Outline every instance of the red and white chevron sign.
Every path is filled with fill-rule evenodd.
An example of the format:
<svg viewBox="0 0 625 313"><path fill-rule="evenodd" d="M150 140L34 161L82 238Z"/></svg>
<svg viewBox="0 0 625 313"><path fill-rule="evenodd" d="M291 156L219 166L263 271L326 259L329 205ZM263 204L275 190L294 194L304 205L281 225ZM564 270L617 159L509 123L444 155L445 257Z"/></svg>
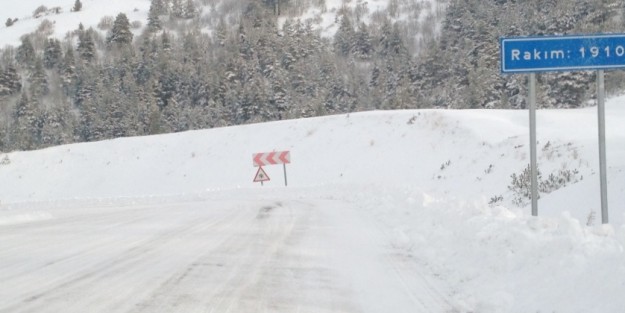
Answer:
<svg viewBox="0 0 625 313"><path fill-rule="evenodd" d="M260 166L280 164L286 164L290 163L290 151L280 151L276 152L259 153L253 154L253 166Z"/></svg>

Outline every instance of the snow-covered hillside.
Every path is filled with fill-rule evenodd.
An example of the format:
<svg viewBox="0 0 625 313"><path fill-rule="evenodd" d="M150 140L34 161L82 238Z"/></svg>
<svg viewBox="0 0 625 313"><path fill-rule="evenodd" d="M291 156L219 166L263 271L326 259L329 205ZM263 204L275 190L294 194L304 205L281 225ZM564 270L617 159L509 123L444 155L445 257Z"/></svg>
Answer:
<svg viewBox="0 0 625 313"><path fill-rule="evenodd" d="M6 4L3 10L3 22L0 28L0 48L9 45L16 47L20 45L20 36L36 31L42 21L46 19L54 24L52 37L63 39L67 33L76 30L81 23L87 28L91 27L95 29L104 16L114 17L120 13L126 14L130 21L140 21L144 26L147 21L147 14L150 4L150 0L110 0L106 1L96 0L81 0L84 8L77 12L71 12L76 0L23 0ZM51 13L42 15L34 18L33 14L41 5L49 9L60 7L59 14ZM7 18L18 19L13 26L7 27L4 23Z"/></svg>
<svg viewBox="0 0 625 313"><path fill-rule="evenodd" d="M538 111L539 167L544 176L569 169L577 181L540 197L538 218L530 217L529 208L512 205L511 174L520 174L529 161L527 111L442 111L434 110L373 112L260 124L63 146L30 152L13 152L0 156L0 246L13 248L0 251L0 276L13 283L0 286L0 312L15 312L15 308L59 308L68 303L57 292L84 299L75 306L90 307L94 313L115 307L170 305L181 303L190 313L203 308L238 308L241 313L260 307L276 312L291 312L299 308L309 312L359 311L428 312L620 312L625 305L625 196L625 123L625 96L607 103L607 136L610 225L600 225L596 108ZM150 300L148 293L159 284L159 275L123 267L100 279L74 280L107 264L99 261L126 248L135 251L130 242L104 246L93 255L88 248L90 240L111 240L122 234L143 242L138 236L207 218L219 226L193 226L187 231L232 231L257 227L244 223L246 214L260 218L276 213L271 232L255 234L267 242L271 257L247 246L238 247L261 264L210 259L234 271L254 271L246 276L275 282L265 286L237 275L208 300L173 299L176 294L195 296L195 286L216 283L207 276L192 276L193 283L178 282L161 300ZM263 186L253 183L252 153L290 149L292 163L286 166L289 186L284 188L282 166L264 167L271 179ZM336 271L337 277L310 277L298 272L279 278L264 271L293 266ZM143 291L96 301L81 287L90 280L88 292L110 294L116 284L126 284ZM198 235L185 232L184 245L176 247L182 255L208 248L212 241L195 241ZM79 271L53 279L35 300L19 302L39 294L33 283L77 265ZM191 259L151 259L156 269L165 273ZM162 253L168 255L176 245L163 240ZM62 246L69 240L76 246L67 249L44 248L56 244ZM230 284L248 286L230 294ZM217 249L212 258L235 251ZM84 231L101 237L75 237ZM265 302L278 297L274 308ZM231 243L243 245L248 236ZM293 288L302 288L300 293L289 295ZM48 261L55 266L38 268ZM262 265L264 275L253 269ZM332 289L333 296L319 292ZM46 232L52 228L63 236ZM503 200L488 204L501 195ZM69 257L75 249L78 257Z"/></svg>
<svg viewBox="0 0 625 313"><path fill-rule="evenodd" d="M521 184L514 183L529 163L527 111L468 110L464 111L426 110L369 112L59 146L32 152L3 152L0 159L0 312L106 312L463 312L622 312L625 307L625 114L625 97L611 99L607 106L607 146L610 224L601 225L599 188L596 108L569 110L543 110L538 112L539 164L542 186L538 217L532 217ZM54 25L51 36L62 38L80 24L96 28L102 17L125 13L130 20L143 23L132 30L138 35L146 23L150 0L82 0L83 10L70 12L75 0L23 0L4 5L5 19L17 19L13 26L0 26L0 45L20 45L20 36L35 31L45 19ZM405 22L416 47L421 33L436 34L445 1L419 0L302 1L310 6L293 9L282 17L310 19L330 38L339 27L341 10L347 8L355 22L375 22L379 13L395 21ZM264 167L271 180L262 185L252 182L256 169L252 164L252 153L290 150L292 164ZM206 0L202 27L216 24L225 11L240 15L241 8L226 0ZM59 11L33 18L33 11L43 5Z"/></svg>
<svg viewBox="0 0 625 313"><path fill-rule="evenodd" d="M131 22L138 22L139 27L132 30L135 35L140 35L147 22L150 0L113 0L109 1L91 0L82 0L82 9L76 13L72 11L75 0L25 0L12 3L3 10L5 16L0 16L5 21L9 19L18 19L12 26L0 25L0 48L8 45L19 46L21 36L35 32L44 20L48 20L54 25L50 37L64 39L67 33L76 30L79 24L96 29L103 17L114 17L121 13L125 13ZM394 21L402 21L407 23L411 32L410 36L417 41L425 36L435 35L439 32L446 1L422 0L396 1L383 0L363 1L328 0L321 2L310 1L293 3L281 20L294 19L309 20L326 37L332 37L337 30L340 23L341 15L347 9L354 12L354 22L368 24L386 15ZM219 0L211 1L196 1L196 5L201 9L206 20L222 18L234 12L229 12L237 5ZM35 16L34 12L43 5L48 12ZM55 7L60 9L58 13L52 12ZM228 22L236 23L236 18ZM240 11L233 15L238 17Z"/></svg>
<svg viewBox="0 0 625 313"><path fill-rule="evenodd" d="M312 6L299 11L301 19L315 21L315 24L319 26L324 36L331 37L335 34L340 24L340 15L348 9L354 12L354 22L358 23L362 22L368 25L373 21L388 14L391 19L395 21L404 21L410 25L411 35L417 39L422 38L424 33L429 33L429 35L437 35L440 30L442 17L447 1L435 0L414 0L400 1L378 0L366 1L362 0L350 1L338 0L323 1L324 5L320 6Z"/></svg>

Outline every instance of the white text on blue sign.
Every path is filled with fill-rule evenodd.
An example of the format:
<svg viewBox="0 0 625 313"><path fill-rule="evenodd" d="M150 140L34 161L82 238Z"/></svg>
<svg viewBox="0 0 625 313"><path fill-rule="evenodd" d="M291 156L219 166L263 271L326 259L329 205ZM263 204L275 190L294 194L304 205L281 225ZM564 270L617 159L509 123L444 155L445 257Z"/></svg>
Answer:
<svg viewBox="0 0 625 313"><path fill-rule="evenodd" d="M625 34L617 34L613 35L575 36L520 37L502 38L500 42L501 46L501 73L518 73L531 72L587 70L618 68L625 67Z"/></svg>

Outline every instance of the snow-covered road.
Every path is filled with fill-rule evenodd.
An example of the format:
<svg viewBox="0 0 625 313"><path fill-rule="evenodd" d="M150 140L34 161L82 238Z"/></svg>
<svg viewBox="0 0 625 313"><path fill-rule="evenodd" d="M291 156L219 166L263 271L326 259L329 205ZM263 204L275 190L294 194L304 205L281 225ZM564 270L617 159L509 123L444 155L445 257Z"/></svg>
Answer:
<svg viewBox="0 0 625 313"><path fill-rule="evenodd" d="M452 312L448 298L451 291L414 259L393 248L394 237L372 217L362 212L355 204L335 199L301 199L296 196L235 197L231 196L153 204L143 203L121 206L93 205L68 208L44 208L44 218L1 226L0 234L0 312L93 312L394 312Z"/></svg>

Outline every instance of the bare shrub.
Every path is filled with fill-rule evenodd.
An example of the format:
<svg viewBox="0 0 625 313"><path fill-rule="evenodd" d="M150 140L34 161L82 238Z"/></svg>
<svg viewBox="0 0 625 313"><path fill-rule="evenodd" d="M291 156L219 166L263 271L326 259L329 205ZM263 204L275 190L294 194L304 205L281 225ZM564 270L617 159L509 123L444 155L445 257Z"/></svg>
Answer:
<svg viewBox="0 0 625 313"><path fill-rule="evenodd" d="M571 170L567 169L561 169L551 174L544 180L539 169L537 175L538 184L537 188L539 193L538 197L540 198L540 193L547 194L567 186L568 185L576 183L583 179L583 176L579 175L579 171L576 169ZM508 189L514 193L513 203L519 206L525 206L531 198L531 170L529 164L519 175L515 174L511 174L511 182Z"/></svg>
<svg viewBox="0 0 625 313"><path fill-rule="evenodd" d="M40 24L38 27L36 32L44 36L49 36L53 34L54 30L54 23L47 19L44 19Z"/></svg>
<svg viewBox="0 0 625 313"><path fill-rule="evenodd" d="M132 29L138 29L142 27L142 22L137 20L133 21L132 21L130 25Z"/></svg>
<svg viewBox="0 0 625 313"><path fill-rule="evenodd" d="M38 18L46 14L48 10L47 6L41 5L33 12L33 16L34 18Z"/></svg>
<svg viewBox="0 0 625 313"><path fill-rule="evenodd" d="M9 27L13 25L14 25L15 21L16 23L18 19L16 18L14 19L8 18L5 24L7 28L8 27Z"/></svg>
<svg viewBox="0 0 625 313"><path fill-rule="evenodd" d="M103 16L97 26L99 30L108 30L112 29L114 22L114 17L110 16Z"/></svg>

